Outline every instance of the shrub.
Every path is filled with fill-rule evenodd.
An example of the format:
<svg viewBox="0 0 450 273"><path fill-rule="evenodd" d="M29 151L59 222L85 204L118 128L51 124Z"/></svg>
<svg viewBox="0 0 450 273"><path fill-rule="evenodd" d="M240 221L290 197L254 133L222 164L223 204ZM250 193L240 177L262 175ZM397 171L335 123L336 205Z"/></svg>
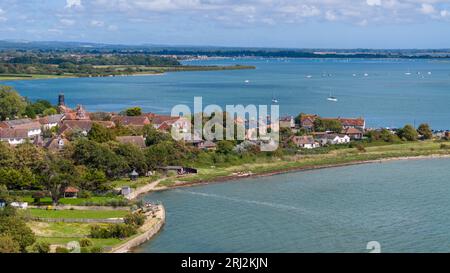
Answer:
<svg viewBox="0 0 450 273"><path fill-rule="evenodd" d="M93 245L93 243L90 239L84 238L79 241L80 247L89 247Z"/></svg>
<svg viewBox="0 0 450 273"><path fill-rule="evenodd" d="M47 242L41 241L43 242L36 242L32 247L33 252L40 253L49 253L50 251L50 244Z"/></svg>
<svg viewBox="0 0 450 273"><path fill-rule="evenodd" d="M134 225L138 227L140 227L145 223L146 217L146 216L140 213L130 213L124 217L124 220L125 224L130 225Z"/></svg>
<svg viewBox="0 0 450 273"><path fill-rule="evenodd" d="M103 248L96 246L97 247L92 247L90 251L92 253L101 253L103 252Z"/></svg>
<svg viewBox="0 0 450 273"><path fill-rule="evenodd" d="M93 238L105 239L110 238L115 238L122 239L136 234L137 230L136 226L132 225L122 224L113 224L115 225L110 225L107 227L101 227L96 225L91 227L90 236Z"/></svg>
<svg viewBox="0 0 450 273"><path fill-rule="evenodd" d="M63 247L57 247L55 251L57 253L69 253L69 250L67 248Z"/></svg>
<svg viewBox="0 0 450 273"><path fill-rule="evenodd" d="M440 146L440 149L450 149L450 146L444 143L443 142Z"/></svg>
<svg viewBox="0 0 450 273"><path fill-rule="evenodd" d="M366 152L366 150L364 146L365 145L360 144L357 144L356 147L359 152Z"/></svg>

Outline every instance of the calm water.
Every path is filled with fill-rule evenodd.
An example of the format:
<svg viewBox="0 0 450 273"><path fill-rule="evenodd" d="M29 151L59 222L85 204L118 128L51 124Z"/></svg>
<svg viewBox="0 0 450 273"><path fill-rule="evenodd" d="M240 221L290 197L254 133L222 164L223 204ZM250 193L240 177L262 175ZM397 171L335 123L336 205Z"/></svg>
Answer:
<svg viewBox="0 0 450 273"><path fill-rule="evenodd" d="M367 242L375 240L381 244L383 252L450 252L450 159L403 161L379 164L364 165L296 173L188 188L155 193L144 198L147 200L162 201L167 208L167 223L161 233L154 239L136 251L141 252L366 252Z"/></svg>
<svg viewBox="0 0 450 273"><path fill-rule="evenodd" d="M426 60L415 61L407 60L313 60L301 59L279 60L253 59L192 61L193 64L250 64L258 66L256 70L170 73L163 76L153 76L69 79L29 81L7 82L7 84L15 86L22 94L32 99L43 98L56 102L58 92L64 92L69 105L83 104L90 110L118 111L127 107L139 105L149 112L169 113L173 106L181 103L192 105L194 96L203 96L205 104L270 104L274 95L279 100L282 114L296 115L301 112L316 113L326 116L365 116L369 126L401 126L407 123L429 122L435 129L450 129L450 62L442 62ZM331 94L339 99L338 103L329 102L325 99Z"/></svg>

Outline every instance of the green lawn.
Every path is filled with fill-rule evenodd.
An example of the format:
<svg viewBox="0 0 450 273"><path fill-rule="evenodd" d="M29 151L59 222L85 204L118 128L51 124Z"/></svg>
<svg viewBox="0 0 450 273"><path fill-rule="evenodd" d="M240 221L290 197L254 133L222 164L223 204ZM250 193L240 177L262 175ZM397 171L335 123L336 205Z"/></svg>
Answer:
<svg viewBox="0 0 450 273"><path fill-rule="evenodd" d="M20 80L24 80L43 79L49 79L60 78L64 78L73 77L69 75L50 75L30 74L0 74L0 81Z"/></svg>
<svg viewBox="0 0 450 273"><path fill-rule="evenodd" d="M47 218L56 219L63 219L61 218L70 219L84 219L82 218L91 219L100 219L117 218L121 218L125 216L129 211L125 210L97 210L99 211L93 210L56 210L34 209L29 209L23 212L33 217Z"/></svg>
<svg viewBox="0 0 450 273"><path fill-rule="evenodd" d="M66 205L75 205L82 206L91 205L89 206L95 205L100 206L107 205L111 205L112 202L124 202L127 200L120 196L116 197L109 197L97 196L99 197L83 198L63 198L59 200L59 204ZM53 203L52 202L51 198L44 198L42 199L41 200L41 205L50 205ZM27 196L20 199L24 202L33 203L34 199L30 196Z"/></svg>

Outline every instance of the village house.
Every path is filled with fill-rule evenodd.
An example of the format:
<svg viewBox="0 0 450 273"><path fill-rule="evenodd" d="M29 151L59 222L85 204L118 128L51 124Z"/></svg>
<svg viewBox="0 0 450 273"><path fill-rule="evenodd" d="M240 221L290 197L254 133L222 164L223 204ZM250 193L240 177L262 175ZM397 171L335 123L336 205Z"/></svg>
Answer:
<svg viewBox="0 0 450 273"><path fill-rule="evenodd" d="M281 117L279 121L280 124L279 125L280 128L290 128L292 129L296 127L294 117L292 116L288 116L286 117Z"/></svg>
<svg viewBox="0 0 450 273"><path fill-rule="evenodd" d="M145 148L146 146L146 139L142 136L119 136L121 137L116 137L116 139L119 143L126 144L131 144L135 145L140 148Z"/></svg>
<svg viewBox="0 0 450 273"><path fill-rule="evenodd" d="M65 135L69 132L76 131L76 130L80 131L85 137L89 133L92 128L92 125L95 123L109 129L115 128L115 123L111 121L102 121L80 120L63 120L60 128L58 133L61 135Z"/></svg>
<svg viewBox="0 0 450 273"><path fill-rule="evenodd" d="M6 142L10 145L14 146L25 143L28 138L29 140L28 131L29 130L21 129L15 129L5 128L7 129L0 128L0 141L5 142Z"/></svg>
<svg viewBox="0 0 450 273"><path fill-rule="evenodd" d="M30 118L24 118L26 119L9 120L5 120L7 121L0 122L0 128L6 129L27 130L27 134L29 138L33 138L40 135L42 132L41 128L41 124L37 121L29 119Z"/></svg>
<svg viewBox="0 0 450 273"><path fill-rule="evenodd" d="M343 129L347 129L352 128L359 130L364 133L366 127L366 123L364 119L362 118L343 118L339 117L337 118L322 118L320 119L327 120L333 120L340 121L342 125ZM306 129L304 130L310 131L314 130L314 123L316 119L321 118L317 115L302 115L300 123L301 128Z"/></svg>
<svg viewBox="0 0 450 273"><path fill-rule="evenodd" d="M58 152L64 149L64 148L69 142L67 139L62 136L57 136L52 138L43 146L50 151L54 152Z"/></svg>
<svg viewBox="0 0 450 273"><path fill-rule="evenodd" d="M192 141L192 145L198 149L203 150L208 150L213 151L217 149L217 145L214 142L206 140L200 140L198 141Z"/></svg>
<svg viewBox="0 0 450 273"><path fill-rule="evenodd" d="M362 118L339 118L336 120L339 120L342 124L343 128L346 129L352 128L357 129L363 132L364 132L366 127L366 123L364 119Z"/></svg>
<svg viewBox="0 0 450 273"><path fill-rule="evenodd" d="M144 127L146 125L150 125L151 123L148 117L143 115L141 116L113 116L112 121L118 126L126 126L140 128Z"/></svg>
<svg viewBox="0 0 450 273"><path fill-rule="evenodd" d="M314 123L316 119L317 117L318 119L318 115L311 115L307 114L309 115L302 115L301 118L300 123L300 127L305 130L310 132L314 130Z"/></svg>
<svg viewBox="0 0 450 273"><path fill-rule="evenodd" d="M319 142L315 141L313 137L311 136L294 136L290 139L297 147L307 149L312 149L320 147L320 146Z"/></svg>
<svg viewBox="0 0 450 273"><path fill-rule="evenodd" d="M320 134L316 135L316 139L322 146L325 145L332 144L330 145L343 144L349 143L351 139L350 138L348 135L340 134L330 134L326 133L324 134Z"/></svg>
<svg viewBox="0 0 450 273"><path fill-rule="evenodd" d="M190 119L189 119L185 117L175 117L164 115L159 115L153 114L152 117L151 122L156 129L158 130L165 131L169 131L173 129L171 128L175 128L178 132L182 133L186 133L190 131L191 123Z"/></svg>
<svg viewBox="0 0 450 273"><path fill-rule="evenodd" d="M358 129L351 127L349 128L347 128L342 131L342 134L348 135L352 140L359 140L363 139L363 132Z"/></svg>
<svg viewBox="0 0 450 273"><path fill-rule="evenodd" d="M82 105L77 105L76 109L74 110L71 109L65 106L60 106L60 112L64 114L64 120L91 120L90 117L89 113L86 111Z"/></svg>
<svg viewBox="0 0 450 273"><path fill-rule="evenodd" d="M64 114L58 114L56 115L52 115L44 117L39 118L38 120L44 130L49 130L57 126L60 126L62 121L64 118L65 117Z"/></svg>

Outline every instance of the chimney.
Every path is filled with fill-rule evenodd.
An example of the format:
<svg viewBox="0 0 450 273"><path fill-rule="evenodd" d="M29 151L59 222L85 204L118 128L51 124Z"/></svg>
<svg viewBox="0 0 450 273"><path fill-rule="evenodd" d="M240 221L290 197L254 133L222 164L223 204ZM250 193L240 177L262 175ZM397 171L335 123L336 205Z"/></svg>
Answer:
<svg viewBox="0 0 450 273"><path fill-rule="evenodd" d="M58 106L65 106L65 97L63 93L60 93L58 99Z"/></svg>

